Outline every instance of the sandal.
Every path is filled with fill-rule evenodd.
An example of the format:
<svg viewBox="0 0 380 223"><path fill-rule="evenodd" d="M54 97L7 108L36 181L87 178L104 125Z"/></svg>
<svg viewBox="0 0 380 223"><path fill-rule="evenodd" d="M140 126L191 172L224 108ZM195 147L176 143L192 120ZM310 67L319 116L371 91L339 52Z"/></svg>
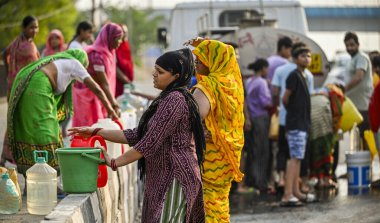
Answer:
<svg viewBox="0 0 380 223"><path fill-rule="evenodd" d="M282 200L280 203L280 206L283 207L299 207L303 206L303 205L302 201L301 203L299 199L295 197L291 197L290 199L286 201Z"/></svg>
<svg viewBox="0 0 380 223"><path fill-rule="evenodd" d="M332 189L336 189L338 188L338 184L333 181L334 180L329 179L329 180L323 182L317 185L317 187L323 189L323 188Z"/></svg>
<svg viewBox="0 0 380 223"><path fill-rule="evenodd" d="M317 202L317 199L315 194L310 193L306 193L305 196L305 198L301 199L300 200L306 203L310 203Z"/></svg>

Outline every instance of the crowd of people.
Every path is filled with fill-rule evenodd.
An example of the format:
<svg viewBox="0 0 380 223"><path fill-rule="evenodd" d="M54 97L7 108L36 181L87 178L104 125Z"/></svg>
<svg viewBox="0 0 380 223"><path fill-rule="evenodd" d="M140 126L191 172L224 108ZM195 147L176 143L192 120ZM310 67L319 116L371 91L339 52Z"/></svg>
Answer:
<svg viewBox="0 0 380 223"><path fill-rule="evenodd" d="M277 43L277 54L266 58L259 58L247 67L253 71L251 76L245 80L245 102L247 110L245 117L245 143L243 152L245 176L244 182L238 184L237 192L242 193L248 192L252 187L261 193L273 193L282 194L281 206L298 206L318 200L314 193L315 187L324 188L337 188L337 177L335 173L338 161L339 147L339 132L345 98L349 98L363 118L363 122L358 125L361 141L359 150L368 150L368 145L363 133L371 127L375 135L378 130L380 122L378 118L379 107L378 96L373 88L378 89L379 54L376 50L368 55L359 49L359 38L355 32L347 32L344 37L344 43L348 52L352 58L344 77L319 88L315 88L313 82L313 75L307 68L311 62L311 51L303 42L294 42L286 36L279 39ZM270 134L272 125L279 125L278 136L274 138ZM372 187L378 187L380 182L373 182Z"/></svg>
<svg viewBox="0 0 380 223"><path fill-rule="evenodd" d="M120 89L117 94L116 87L133 81L133 64L127 36L129 32L124 24L106 23L99 32L98 37L93 41L94 26L86 21L80 22L77 26L74 37L66 44L65 39L61 31L57 29L52 30L48 35L45 47L40 54L33 40L38 34L39 26L38 19L32 16L26 16L22 22L22 33L3 51L3 59L7 73L8 87L7 99L9 106L7 131L3 146L3 151L0 164L4 164L6 160L17 164L19 172L25 174L26 169L34 163L33 158L28 156L36 149L49 150L49 157L55 157L48 163L54 167L59 167L54 153L55 149L63 146L61 137L66 137L66 127L69 119L73 118L73 125L92 125L100 118L108 117L117 118L120 112L115 98L120 94ZM40 88L38 93L36 89L39 85L45 86L45 90ZM35 128L40 130L40 136L35 133ZM115 53L120 56L119 61L114 57ZM119 45L124 46L115 52ZM116 69L120 74L116 77ZM86 111L92 111L91 115ZM74 83L76 79L79 83Z"/></svg>
<svg viewBox="0 0 380 223"><path fill-rule="evenodd" d="M128 39L127 26L110 22L103 25L96 38L92 38L94 28L89 22L78 23L75 35L67 45L60 30L53 29L47 39L46 46L41 55L33 41L38 32L38 20L32 16L26 16L22 23L23 32L5 50L3 56L8 71L8 105L7 130L2 157L2 164L7 160L16 164L18 172L23 173L34 164L32 154L34 150L46 150L49 154L49 165L59 170L55 150L63 146L62 135L66 132L64 123L71 117L74 125L67 131L72 135L90 136L99 135L106 140L129 145L133 148L118 157L110 157L106 150L102 148L107 165L114 169L138 161L139 174L145 185L142 215L142 222L229 222L230 217L229 196L233 182L238 182L237 192L244 193L253 188L261 193L282 192L281 206L294 207L317 201L310 179L315 178L319 187L336 187L335 171L338 151L338 133L345 97L350 98L365 120L359 125L361 136L371 126L374 133L379 129L380 91L379 84L374 85L372 66L378 75L380 71L380 55L375 53L370 58L359 49L359 39L353 31L345 34L344 42L352 60L344 83L338 81L320 88L314 88L313 75L307 68L311 62L311 50L303 42L295 42L289 37L279 38L277 45L277 54L267 58L259 58L248 66L253 75L243 80L235 50L232 45L216 40L197 38L186 41L184 45L191 45L194 49L185 48L167 52L157 58L152 75L154 87L162 91L158 96L149 96L152 102L142 116L136 129L112 130L88 127L105 117L116 119L120 116L120 108L115 98L122 93L122 85L134 81L133 66ZM272 126L277 126L278 131L271 136ZM367 145L363 139L364 150Z"/></svg>

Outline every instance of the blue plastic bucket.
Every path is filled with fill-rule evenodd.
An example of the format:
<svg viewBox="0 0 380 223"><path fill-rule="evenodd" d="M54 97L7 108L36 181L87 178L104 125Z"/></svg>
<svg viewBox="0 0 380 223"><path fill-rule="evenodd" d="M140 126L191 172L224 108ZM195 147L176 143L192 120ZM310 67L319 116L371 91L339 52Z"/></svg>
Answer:
<svg viewBox="0 0 380 223"><path fill-rule="evenodd" d="M370 151L357 151L359 152L354 152L346 153L347 171L348 188L354 188L369 187L371 182L371 156Z"/></svg>

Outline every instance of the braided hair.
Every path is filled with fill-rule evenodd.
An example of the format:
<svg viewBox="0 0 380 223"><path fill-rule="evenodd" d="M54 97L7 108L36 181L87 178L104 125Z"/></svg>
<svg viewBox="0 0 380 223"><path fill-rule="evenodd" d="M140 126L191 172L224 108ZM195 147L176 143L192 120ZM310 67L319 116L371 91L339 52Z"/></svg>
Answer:
<svg viewBox="0 0 380 223"><path fill-rule="evenodd" d="M138 129L138 136L141 140L147 131L147 125L150 119L155 113L161 101L169 94L176 91L180 92L185 98L190 113L189 119L191 126L191 130L194 137L197 157L199 166L202 172L202 165L204 158L204 151L206 147L205 139L200 116L198 106L194 98L187 88L191 80L191 78L195 72L194 61L191 50L188 48L184 48L179 50L167 52L161 56L156 60L156 64L168 71L172 73L172 75L179 74L178 78L167 86L153 102L142 116L139 122ZM141 158L138 162L138 167L140 174L140 179L144 179L145 171L145 158Z"/></svg>

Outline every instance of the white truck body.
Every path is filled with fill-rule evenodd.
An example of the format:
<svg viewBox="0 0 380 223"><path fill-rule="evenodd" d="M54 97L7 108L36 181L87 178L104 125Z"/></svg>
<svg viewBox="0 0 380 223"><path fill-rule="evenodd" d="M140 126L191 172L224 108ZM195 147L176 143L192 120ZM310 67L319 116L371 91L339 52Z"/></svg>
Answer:
<svg viewBox="0 0 380 223"><path fill-rule="evenodd" d="M239 55L239 60L238 60L242 75L246 76L252 74L252 71L247 69L247 65L259 58L266 58L272 55L276 54L277 47L276 44L278 39L284 36L288 36L295 42L300 41L305 43L310 48L312 56L312 61L308 69L314 74L314 83L315 87L321 87L323 84L329 71L329 63L325 54L319 45L305 35L293 31L270 27L247 27L249 28L244 28L223 36L220 40L224 42L231 42L238 45Z"/></svg>
<svg viewBox="0 0 380 223"><path fill-rule="evenodd" d="M186 3L177 4L171 14L168 44L168 50L172 50L181 48L186 40L196 37L201 33L214 39L218 39L222 41L237 44L240 57L238 61L243 76L252 74L252 71L248 70L247 66L258 58L266 58L272 55L276 54L277 40L284 36L289 36L294 42L301 41L307 44L312 52L312 62L308 69L314 74L314 83L315 87L321 87L329 71L329 63L325 54L319 45L305 35L308 30L306 18L303 8L298 1L288 0L290 1L263 1L263 5L260 5L260 1L210 1ZM244 24L246 18L244 14L248 12L255 15L256 21L263 14L264 24L267 20L270 26L257 26L250 27L250 23ZM214 33L211 31L217 31L212 35L206 35Z"/></svg>
<svg viewBox="0 0 380 223"><path fill-rule="evenodd" d="M290 1L274 1L270 0L263 1L263 12L261 12L260 1L257 0L253 1L209 1L182 3L176 5L171 13L170 24L168 28L169 35L168 44L168 50L179 49L185 41L198 35L203 25L203 28L217 28L234 26L237 28L238 24L236 23L238 19L233 13L236 12L256 11L258 13L264 13L264 18L268 20L276 20L276 27L304 34L308 31L307 21L304 10L298 1L288 0ZM207 19L206 24L199 24L199 20L198 19L206 15Z"/></svg>

